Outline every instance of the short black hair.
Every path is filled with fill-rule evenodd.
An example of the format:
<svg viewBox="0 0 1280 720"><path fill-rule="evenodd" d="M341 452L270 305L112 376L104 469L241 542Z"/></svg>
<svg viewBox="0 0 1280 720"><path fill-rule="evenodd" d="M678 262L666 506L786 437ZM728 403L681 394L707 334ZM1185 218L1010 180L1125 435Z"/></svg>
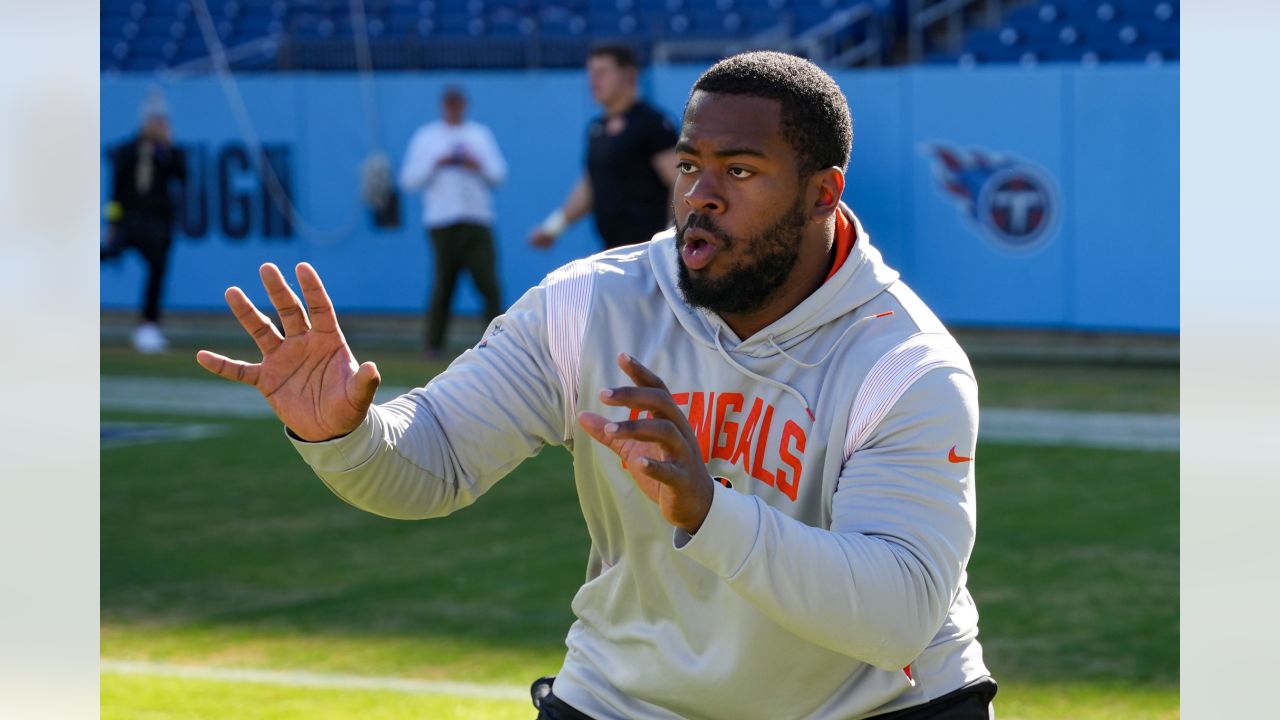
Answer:
<svg viewBox="0 0 1280 720"><path fill-rule="evenodd" d="M783 136L796 152L801 178L807 177L820 169L833 166L846 170L852 143L852 124L846 98L833 78L812 62L793 55L771 51L755 51L732 56L718 62L702 74L693 86L690 97L698 91L772 99L780 101Z"/></svg>
<svg viewBox="0 0 1280 720"><path fill-rule="evenodd" d="M629 45L622 43L600 43L592 47L588 55L588 59L602 56L611 57L620 68L639 68L636 50Z"/></svg>

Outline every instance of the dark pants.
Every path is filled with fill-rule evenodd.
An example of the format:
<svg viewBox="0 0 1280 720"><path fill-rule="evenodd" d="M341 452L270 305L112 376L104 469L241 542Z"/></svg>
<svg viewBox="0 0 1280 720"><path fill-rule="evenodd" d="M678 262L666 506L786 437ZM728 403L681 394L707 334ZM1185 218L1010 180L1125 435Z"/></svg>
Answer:
<svg viewBox="0 0 1280 720"><path fill-rule="evenodd" d="M881 715L875 716L875 720L989 720L991 713L991 704L997 690L997 684L992 678L986 677L973 682L966 686L921 705Z"/></svg>
<svg viewBox="0 0 1280 720"><path fill-rule="evenodd" d="M433 351L440 350L443 346L451 311L452 299L459 276L464 269L468 271L483 298L486 324L501 313L500 293L496 273L496 254L491 230L483 225L471 223L460 223L430 229L430 237L435 253L435 273L426 322L426 349Z"/></svg>
<svg viewBox="0 0 1280 720"><path fill-rule="evenodd" d="M132 248L138 252L147 265L147 276L144 287L142 310L142 319L156 324L160 317L163 288L172 241L172 228L170 220L158 218L136 218L118 223L109 233L107 242L100 252L100 260L112 260L122 255L127 249Z"/></svg>
<svg viewBox="0 0 1280 720"><path fill-rule="evenodd" d="M989 720L991 713L991 703L998 687L992 678L982 678L964 687L922 705L876 716L874 720ZM539 713L536 720L593 720L591 718L566 703L551 692L553 677L545 677L536 681L530 689Z"/></svg>

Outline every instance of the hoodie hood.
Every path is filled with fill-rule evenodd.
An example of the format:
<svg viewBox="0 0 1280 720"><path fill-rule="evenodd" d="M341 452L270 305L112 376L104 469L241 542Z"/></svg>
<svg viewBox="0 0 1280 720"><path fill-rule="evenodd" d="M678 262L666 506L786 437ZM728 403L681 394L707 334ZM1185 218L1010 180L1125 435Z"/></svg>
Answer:
<svg viewBox="0 0 1280 720"><path fill-rule="evenodd" d="M718 314L688 305L678 287L677 260L673 229L656 236L650 245L649 255L654 275L668 305L690 335L708 346L759 358L774 355L799 343L820 327L848 316L889 287L899 278L899 273L885 264L878 250L871 245L869 236L851 210L842 202L838 208L852 224L856 239L849 256L834 275L792 310L746 340L739 339ZM831 348L823 348L821 352L826 354Z"/></svg>

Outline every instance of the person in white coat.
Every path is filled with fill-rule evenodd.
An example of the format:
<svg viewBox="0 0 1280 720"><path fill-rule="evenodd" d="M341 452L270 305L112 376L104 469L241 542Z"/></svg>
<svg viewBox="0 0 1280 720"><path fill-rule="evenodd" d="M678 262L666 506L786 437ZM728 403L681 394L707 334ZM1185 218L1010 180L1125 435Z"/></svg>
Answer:
<svg viewBox="0 0 1280 720"><path fill-rule="evenodd" d="M461 271L468 271L484 300L484 322L488 322L501 313L502 307L492 226L495 219L492 190L506 178L507 166L492 132L485 125L465 119L467 103L464 93L458 87L448 87L442 96L442 118L419 128L410 140L400 172L399 185L406 192L422 192L424 207L423 221L434 252L435 269L425 327L425 351L432 360L442 356L454 291Z"/></svg>

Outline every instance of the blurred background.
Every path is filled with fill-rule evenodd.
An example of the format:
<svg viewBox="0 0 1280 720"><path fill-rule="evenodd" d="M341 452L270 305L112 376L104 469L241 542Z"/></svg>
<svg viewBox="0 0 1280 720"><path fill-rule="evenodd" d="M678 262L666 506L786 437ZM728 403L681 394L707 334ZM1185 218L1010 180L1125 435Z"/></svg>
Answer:
<svg viewBox="0 0 1280 720"><path fill-rule="evenodd" d="M137 331L147 267L141 252L127 252L102 263L102 711L104 717L529 717L527 682L557 669L588 547L564 452L547 452L524 464L477 505L445 520L405 524L361 514L330 495L295 456L255 392L202 376L191 355L201 346L253 360L253 348L222 304L225 287L238 284L262 305L258 264L312 262L324 278L357 355L383 369L381 400L426 381L448 363L422 357L422 317L434 273L418 193L395 190L390 206L369 201L381 162L397 173L414 130L438 117L447 86L467 92L467 118L490 127L510 169L494 195L497 262L504 307L554 268L601 247L589 221L577 223L551 249L532 248L525 239L582 174L589 121L600 113L583 70L592 46L624 41L640 56L639 93L676 123L694 79L713 61L738 51L768 48L806 55L832 73L849 98L855 134L845 197L887 259L957 335L974 361L982 398L979 537L969 571L1002 718L1178 717L1179 2L1155 0L102 0L100 32L103 242L108 244L114 155L158 109L186 163L186 181L174 186L174 237L162 294L167 352L138 352ZM459 285L448 340L450 355L473 345L483 328L480 296L468 277Z"/></svg>

